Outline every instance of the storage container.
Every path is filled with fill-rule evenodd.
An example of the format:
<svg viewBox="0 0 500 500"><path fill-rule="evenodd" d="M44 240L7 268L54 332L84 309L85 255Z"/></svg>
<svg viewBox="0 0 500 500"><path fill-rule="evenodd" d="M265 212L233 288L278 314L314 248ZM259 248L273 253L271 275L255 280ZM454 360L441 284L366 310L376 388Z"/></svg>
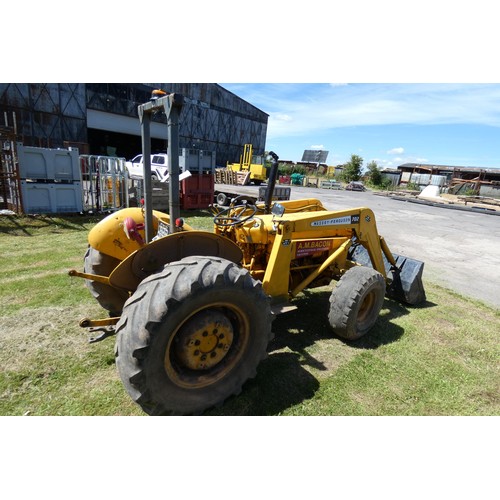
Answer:
<svg viewBox="0 0 500 500"><path fill-rule="evenodd" d="M77 182L72 184L58 183L42 183L28 182L24 180L21 183L22 202L23 212L29 214L68 213L78 213L83 211L82 192L81 182Z"/></svg>
<svg viewBox="0 0 500 500"><path fill-rule="evenodd" d="M78 150L40 148L28 146L18 143L17 148L19 163L19 175L21 179L25 179L72 182L81 180L79 168L79 157Z"/></svg>
<svg viewBox="0 0 500 500"><path fill-rule="evenodd" d="M202 209L207 208L213 203L214 195L214 174L195 174L188 178L181 181L181 208L186 209Z"/></svg>

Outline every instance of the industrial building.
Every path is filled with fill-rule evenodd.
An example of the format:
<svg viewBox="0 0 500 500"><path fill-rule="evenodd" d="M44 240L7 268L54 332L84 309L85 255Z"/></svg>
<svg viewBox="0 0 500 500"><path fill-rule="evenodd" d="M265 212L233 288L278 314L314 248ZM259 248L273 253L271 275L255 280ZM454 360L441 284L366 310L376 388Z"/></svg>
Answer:
<svg viewBox="0 0 500 500"><path fill-rule="evenodd" d="M181 199L184 208L205 208L213 199L213 174L205 175L206 160L210 159L210 171L239 159L246 144L251 144L256 154L264 154L267 129L268 115L216 83L107 84L103 83L0 83L0 208L29 213L47 213L99 211L121 206L140 199L141 186L126 175L125 161L142 153L141 126L137 108L151 99L155 89L184 96L184 100L179 119L179 147L188 168L193 175L189 180L183 181ZM166 152L168 148L168 129L166 115L159 111L150 122L151 151L155 153Z"/></svg>
<svg viewBox="0 0 500 500"><path fill-rule="evenodd" d="M256 153L264 153L269 115L215 83L162 83L154 84L132 83L0 83L0 125L16 129L17 140L27 146L50 148L76 147L81 154L117 156L129 159L141 152L140 124L137 110L139 105L150 100L152 90L160 88L166 92L182 94L186 99L180 116L179 147L215 152L217 164L224 167L227 161L237 161L242 153L244 144L251 143ZM151 125L152 151L167 150L167 128L165 117L157 116Z"/></svg>
<svg viewBox="0 0 500 500"><path fill-rule="evenodd" d="M476 179L486 181L500 181L500 170L496 168L467 167L463 166L436 165L412 163L406 163L396 167L402 176L401 182L407 182L410 174L414 173L434 175L438 175L446 177L448 181L455 179L474 180Z"/></svg>
<svg viewBox="0 0 500 500"><path fill-rule="evenodd" d="M412 163L406 163L397 167L396 174L399 178L397 182L404 186L410 182L423 186L431 184L437 185L441 187L445 187L455 194L461 194L461 191L473 191L479 195L500 198L500 169L496 168L467 167L463 166L436 165ZM387 174L389 175L395 175L393 171Z"/></svg>

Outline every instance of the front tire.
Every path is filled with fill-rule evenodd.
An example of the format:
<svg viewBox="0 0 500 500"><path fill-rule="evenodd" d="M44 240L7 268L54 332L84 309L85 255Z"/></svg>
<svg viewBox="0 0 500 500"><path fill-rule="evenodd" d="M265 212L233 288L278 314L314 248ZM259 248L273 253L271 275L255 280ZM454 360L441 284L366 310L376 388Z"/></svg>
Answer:
<svg viewBox="0 0 500 500"><path fill-rule="evenodd" d="M126 303L120 320L117 325L116 362L121 379L130 396L147 413L154 415L171 415L198 414L222 402L231 395L239 393L244 382L255 375L257 366L266 355L267 345L272 336L271 331L272 316L269 299L263 291L261 283L252 279L248 271L225 259L194 256L166 265L162 271L145 279Z"/></svg>
<svg viewBox="0 0 500 500"><path fill-rule="evenodd" d="M340 278L330 297L329 322L336 335L347 340L356 340L362 337L373 327L377 320L384 301L386 285L384 277L374 269L362 266L358 266L350 269Z"/></svg>

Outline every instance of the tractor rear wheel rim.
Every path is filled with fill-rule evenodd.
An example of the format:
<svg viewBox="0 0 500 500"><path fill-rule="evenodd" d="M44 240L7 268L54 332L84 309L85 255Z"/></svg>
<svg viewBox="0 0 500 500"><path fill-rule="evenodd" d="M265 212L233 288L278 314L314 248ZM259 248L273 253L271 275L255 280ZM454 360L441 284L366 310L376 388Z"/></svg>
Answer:
<svg viewBox="0 0 500 500"><path fill-rule="evenodd" d="M249 339L250 326L247 316L236 306L228 304L214 304L208 307L194 312L178 327L167 347L164 360L165 369L171 380L179 386L189 388L199 388L207 386L226 376L237 364L245 350Z"/></svg>

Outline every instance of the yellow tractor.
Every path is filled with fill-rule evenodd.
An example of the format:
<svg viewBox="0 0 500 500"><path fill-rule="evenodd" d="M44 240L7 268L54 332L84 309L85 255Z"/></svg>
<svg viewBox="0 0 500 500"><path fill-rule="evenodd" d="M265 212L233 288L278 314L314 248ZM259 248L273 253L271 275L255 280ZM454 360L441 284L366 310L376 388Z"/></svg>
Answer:
<svg viewBox="0 0 500 500"><path fill-rule="evenodd" d="M108 318L80 321L81 326L103 331L98 340L116 333L115 355L118 372L129 395L149 415L199 414L240 392L244 383L254 376L272 338L272 322L275 316L294 308L292 299L304 290L331 284L332 288L327 314L333 334L350 341L359 339L375 325L386 295L411 305L422 303L426 299L422 281L423 262L392 254L377 228L374 213L365 207L339 211L327 211L318 198L272 202L272 196L278 171L278 156L271 152L272 164L264 202L253 204L242 198L233 199L229 207L213 207L214 232L195 230L177 217L175 200L170 200L170 214L149 210L146 202L145 208L127 208L107 216L90 231L83 272L70 271L70 275L82 277L101 306L109 312ZM175 164L172 160L170 177L176 179ZM157 110L157 102L149 108Z"/></svg>
<svg viewBox="0 0 500 500"><path fill-rule="evenodd" d="M423 263L392 254L383 238L378 233L374 214L368 207L328 212L318 199L303 199L271 204L267 201L254 205L234 199L230 207L220 210L214 206L214 232L198 231L177 220L177 232L169 232L170 215L153 211L155 238L148 244L144 238L144 212L139 208L124 209L103 219L89 232L89 248L85 258L85 273L70 272L86 279L90 290L112 317L102 320L84 320L82 326L105 327L116 334L116 363L121 378L130 396L149 414L185 414L200 413L239 392L246 380L254 376L271 338L273 318L290 307L290 300L305 289L333 283L328 314L332 332L343 339L355 340L367 333L376 322L386 294L411 305L426 300L422 280Z"/></svg>

